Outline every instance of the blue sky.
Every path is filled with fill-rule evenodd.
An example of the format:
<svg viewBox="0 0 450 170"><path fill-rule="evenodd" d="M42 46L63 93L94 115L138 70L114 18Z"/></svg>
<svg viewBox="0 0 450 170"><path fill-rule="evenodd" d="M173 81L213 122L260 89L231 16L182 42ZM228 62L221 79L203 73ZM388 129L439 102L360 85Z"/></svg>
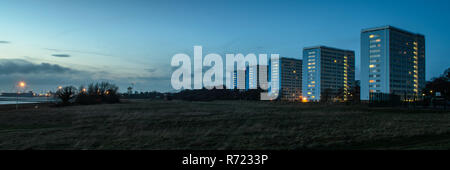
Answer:
<svg viewBox="0 0 450 170"><path fill-rule="evenodd" d="M224 1L220 0L210 1L191 1L87 0L1 0L0 5L0 62L14 64L15 68L25 65L34 72L22 72L0 73L0 91L10 91L16 81L27 80L31 90L51 90L59 85L84 84L94 80L108 80L120 85L122 91L133 82L136 90L151 91L170 91L170 76L173 69L169 66L172 55L179 53L189 53L192 57L193 45L202 45L205 53L278 53L282 56L302 59L302 49L307 46L324 45L356 51L356 65L359 71L360 31L364 28L386 25L392 25L413 32L424 34L426 38L426 58L427 80L442 73L449 66L450 58L446 53L450 38L450 0L393 0L378 1L356 0L322 1L318 0L302 1ZM43 63L63 68L65 72L47 68ZM38 73L40 69L47 70L43 73Z"/></svg>

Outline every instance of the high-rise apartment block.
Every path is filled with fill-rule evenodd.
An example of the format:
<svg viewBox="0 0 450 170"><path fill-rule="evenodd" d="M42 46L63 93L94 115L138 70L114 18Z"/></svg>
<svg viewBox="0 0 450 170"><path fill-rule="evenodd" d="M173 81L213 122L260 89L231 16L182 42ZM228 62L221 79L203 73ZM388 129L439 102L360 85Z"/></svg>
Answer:
<svg viewBox="0 0 450 170"><path fill-rule="evenodd" d="M401 96L405 100L415 99L419 94L425 83L425 39L423 35L410 32L389 26L366 29L361 30L361 94L360 96L361 100L369 100L373 94L393 94Z"/></svg>
<svg viewBox="0 0 450 170"><path fill-rule="evenodd" d="M280 71L281 75L280 80L280 94L281 100L287 100L292 101L297 100L301 100L302 94L302 60L298 59L288 58L283 57L281 58L280 59L280 66L281 64Z"/></svg>
<svg viewBox="0 0 450 170"><path fill-rule="evenodd" d="M350 94L350 91L354 84L355 78L355 56L354 51L346 50L323 46L316 46L316 47L303 48L303 82L302 87L303 97L309 101L318 101L322 99L331 100L347 100Z"/></svg>

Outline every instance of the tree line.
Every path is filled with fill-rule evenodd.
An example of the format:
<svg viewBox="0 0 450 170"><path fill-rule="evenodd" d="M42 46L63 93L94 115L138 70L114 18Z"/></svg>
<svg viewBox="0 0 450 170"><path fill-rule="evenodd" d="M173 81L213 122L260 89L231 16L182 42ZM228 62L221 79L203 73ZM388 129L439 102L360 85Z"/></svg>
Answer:
<svg viewBox="0 0 450 170"><path fill-rule="evenodd" d="M99 83L90 83L87 87L81 86L78 88L71 86L61 87L55 94L56 98L60 99L60 104L64 106L74 104L78 104L87 105L91 104L112 103L116 103L120 102L120 95L118 91L119 89L117 85L107 82L103 82Z"/></svg>

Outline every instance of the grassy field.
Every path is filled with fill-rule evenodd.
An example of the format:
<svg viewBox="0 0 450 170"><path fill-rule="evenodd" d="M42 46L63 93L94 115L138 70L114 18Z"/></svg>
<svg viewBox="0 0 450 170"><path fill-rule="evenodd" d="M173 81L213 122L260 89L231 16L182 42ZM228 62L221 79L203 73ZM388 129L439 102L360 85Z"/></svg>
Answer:
<svg viewBox="0 0 450 170"><path fill-rule="evenodd" d="M313 105L294 103L280 103L256 101L225 101L203 102L167 101L152 101L138 100L125 102L120 104L60 107L54 107L42 106L38 108L26 107L17 111L6 107L0 110L0 149L147 149L154 150L195 149L270 150L329 149L450 149L450 113L441 111L414 111L406 109L376 108L369 108L364 106L326 105Z"/></svg>

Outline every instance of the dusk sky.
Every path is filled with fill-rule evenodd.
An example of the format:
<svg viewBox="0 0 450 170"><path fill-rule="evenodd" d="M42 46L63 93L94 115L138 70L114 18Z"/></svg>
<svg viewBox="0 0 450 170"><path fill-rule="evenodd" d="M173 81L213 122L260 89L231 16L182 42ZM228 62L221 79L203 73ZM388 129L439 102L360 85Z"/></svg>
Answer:
<svg viewBox="0 0 450 170"><path fill-rule="evenodd" d="M332 1L249 1L198 1L102 0L1 0L0 7L0 92L14 91L15 84L21 80L27 81L29 90L39 92L46 90L53 90L60 85L79 85L101 80L105 80L118 84L123 92L131 83L135 83L135 90L144 91L173 91L170 84L170 77L173 70L170 66L171 57L178 53L187 53L192 57L193 45L203 45L203 53L218 53L223 55L227 53L277 53L282 56L301 59L303 47L322 45L354 50L356 55L357 79L359 79L360 35L361 29L386 25L390 25L413 32L425 35L426 43L426 80L438 76L449 67L450 59L448 52L450 41L450 0L401 0L369 1L365 0L351 1L340 0Z"/></svg>

